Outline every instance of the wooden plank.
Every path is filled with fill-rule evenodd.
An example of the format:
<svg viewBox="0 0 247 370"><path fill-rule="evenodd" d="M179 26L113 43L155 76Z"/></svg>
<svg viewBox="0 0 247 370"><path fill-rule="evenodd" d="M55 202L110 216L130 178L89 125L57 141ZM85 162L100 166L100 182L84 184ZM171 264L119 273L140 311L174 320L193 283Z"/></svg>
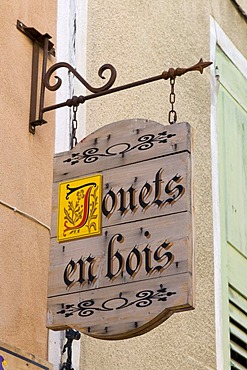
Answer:
<svg viewBox="0 0 247 370"><path fill-rule="evenodd" d="M78 173L82 176L99 172L104 168L105 170L122 166L133 163L141 162L157 156L172 154L186 150L190 151L191 143L191 139L190 126L186 123L181 123L172 125L164 126L156 122L140 119L135 120L128 120L110 124L103 127L88 136L77 145L72 151L61 153L55 156L54 161L54 182L59 182L78 177Z"/></svg>
<svg viewBox="0 0 247 370"><path fill-rule="evenodd" d="M247 350L243 347L237 343L232 341L230 343L230 347L235 353L240 355L241 356L245 359L246 362L247 360Z"/></svg>
<svg viewBox="0 0 247 370"><path fill-rule="evenodd" d="M183 152L175 155L146 161L141 164L134 164L122 167L116 174L116 169L105 170L101 171L103 182L102 211L105 210L102 214L102 227L108 226L145 219L153 217L187 211L191 211L191 157L189 152ZM54 183L53 188L52 223L51 237L57 236L57 221L58 193L59 183Z"/></svg>
<svg viewBox="0 0 247 370"><path fill-rule="evenodd" d="M80 293L64 296L62 303L60 297L50 298L48 313L47 325L53 329L60 330L71 326L85 333L99 338L112 339L123 339L131 336L131 333L139 330L142 333L149 330L151 326L160 324L168 316L175 312L191 309L193 308L193 297L190 273L180 275L169 277L162 277L156 280L155 287L152 280L144 282L137 282L128 285L124 284L120 293L118 292L114 293L107 287L103 289L90 291L89 293Z"/></svg>
<svg viewBox="0 0 247 370"><path fill-rule="evenodd" d="M247 295L245 296L241 291L241 295L233 286L229 285L229 301L233 302L234 304L235 305L241 309L241 310L246 312L246 317L247 315ZM243 276L245 275L241 274L241 270L238 271L239 275Z"/></svg>
<svg viewBox="0 0 247 370"><path fill-rule="evenodd" d="M119 285L131 283L134 281L144 281L151 278L155 279L161 276L166 276L188 272L193 273L192 252L193 254L192 246L193 244L191 232L191 214L187 212L179 214L156 218L155 223L148 220L127 224L118 225L104 228L102 236L74 241L60 244L54 239L52 240L50 256L50 263L48 297L53 296L70 293L102 288L109 285L114 289L115 285ZM92 284L89 280L88 272L91 264L86 260L89 256L94 259L91 263L92 274L96 276ZM123 260L121 271L117 275L116 272L120 265L119 260L115 256L117 250ZM111 267L110 271L115 274L114 279L109 280L107 276L109 259L111 262ZM127 272L129 264L133 270L137 265L138 259L140 259L138 267L133 275ZM161 256L165 255L157 262L154 257L157 250ZM66 285L64 277L65 271L69 281L74 281L70 285ZM114 235L122 235L123 240L118 242L116 236L113 240ZM76 263L72 272L70 261L72 260ZM83 271L81 264L84 260ZM80 280L83 275L84 281ZM171 259L168 264L168 257ZM162 269L157 266L164 266ZM167 258L166 253L170 253Z"/></svg>
<svg viewBox="0 0 247 370"><path fill-rule="evenodd" d="M234 319L234 321L238 323L244 328L246 327L246 313L244 311L240 310L234 305L229 302L229 314L232 319Z"/></svg>
<svg viewBox="0 0 247 370"><path fill-rule="evenodd" d="M0 361L3 361L2 358L6 361L6 366L5 364L4 369L8 370L27 370L25 369L34 370L52 370L53 368L52 364L49 363L43 359L10 345L0 341Z"/></svg>
<svg viewBox="0 0 247 370"><path fill-rule="evenodd" d="M228 245L227 253L228 257L228 261L231 261L228 265L228 280L233 287L240 292L243 296L247 297L247 284L243 284L243 281L247 281L247 267L246 269L247 262L247 258L239 253L239 251L231 246L232 245Z"/></svg>
<svg viewBox="0 0 247 370"><path fill-rule="evenodd" d="M231 358L231 363L232 369L237 370L246 370L246 367L241 365L242 364L240 364L235 360Z"/></svg>
<svg viewBox="0 0 247 370"><path fill-rule="evenodd" d="M230 333L234 335L235 337L240 339L240 340L244 342L242 343L247 343L247 336L246 332L242 330L237 326L230 322L230 326L229 324L230 329Z"/></svg>
<svg viewBox="0 0 247 370"><path fill-rule="evenodd" d="M246 79L239 69L236 66L220 48L217 48L216 60L215 65L217 65L220 76L220 82L225 88L245 109L247 112L247 102L246 98L247 94L247 88ZM230 128L232 129L233 124Z"/></svg>

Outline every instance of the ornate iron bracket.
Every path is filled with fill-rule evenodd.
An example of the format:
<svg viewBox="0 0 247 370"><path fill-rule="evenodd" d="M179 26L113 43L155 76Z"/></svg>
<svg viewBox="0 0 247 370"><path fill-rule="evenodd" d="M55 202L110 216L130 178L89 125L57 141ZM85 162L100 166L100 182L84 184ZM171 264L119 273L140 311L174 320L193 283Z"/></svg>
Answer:
<svg viewBox="0 0 247 370"><path fill-rule="evenodd" d="M44 94L45 90L43 82L41 85L41 89L39 99L39 113L38 120L36 119L36 115L38 99L37 92L38 92L39 70L39 56L40 48L44 48L43 49L42 81L44 80L44 75L47 67L47 63L48 55L55 56L54 44L50 41L51 37L48 33L42 34L34 28L25 26L21 21L17 20L17 29L23 33L33 41L32 69L31 86L30 102L29 131L34 134L36 125L41 125L47 122L43 118L42 109L44 105Z"/></svg>
<svg viewBox="0 0 247 370"><path fill-rule="evenodd" d="M171 68L167 71L165 71L158 75L121 86L111 88L116 80L117 74L115 67L110 64L105 64L99 68L98 74L100 78L105 79L104 74L105 71L110 71L110 76L108 81L102 86L97 88L92 86L69 64L65 62L60 62L53 65L46 72L48 54L52 52L51 44L49 40L50 36L48 34L42 35L37 31L32 28L28 28L22 24L22 27L19 27L17 22L17 28L23 31L23 26L28 31L33 30L30 37L30 32L24 32L28 36L34 40L34 47L37 43L37 39L36 34L38 34L38 40L42 39L42 45L44 49L43 56L43 60L41 86L39 110L38 118L36 118L37 92L37 69L38 65L37 58L37 52L33 56L32 85L30 115L30 132L34 133L36 126L42 125L47 122L43 118L43 113L63 107L68 106L68 107L77 106L84 103L85 101L124 90L142 85L163 79L163 80L174 79L179 76L181 76L188 72L195 71L199 71L202 75L204 68L205 68L212 64L212 62L204 62L202 58L194 65L188 68ZM54 76L57 81L53 84L51 84L50 79L54 72L61 68L67 68L69 72L73 74L92 94L76 96L74 96L61 103L45 107L44 104L45 88L51 91L56 91L61 87L62 81L60 77Z"/></svg>

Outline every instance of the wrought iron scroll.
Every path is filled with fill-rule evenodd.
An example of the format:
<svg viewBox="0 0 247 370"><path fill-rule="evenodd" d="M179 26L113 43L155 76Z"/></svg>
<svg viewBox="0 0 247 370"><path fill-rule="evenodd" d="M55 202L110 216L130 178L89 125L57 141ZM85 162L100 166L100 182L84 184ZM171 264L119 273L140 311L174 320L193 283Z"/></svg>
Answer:
<svg viewBox="0 0 247 370"><path fill-rule="evenodd" d="M93 88L88 82L83 79L75 69L66 63L58 63L52 66L46 73L44 80L45 87L53 91L57 90L61 86L62 82L60 78L56 76L54 77L58 80L55 85L51 85L49 81L52 74L58 69L64 67L68 68L81 82L85 87L93 93L85 96L82 95L78 96L74 96L64 102L42 108L42 113L63 107L67 106L69 107L73 106L77 106L84 103L85 101L99 97L131 88L149 83L163 79L166 80L184 75L185 73L193 71L198 71L202 74L204 69L209 66L213 62L204 62L202 58L201 58L198 63L188 68L171 68L167 71L163 71L160 75L158 75L121 86L111 88L115 81L117 73L115 68L111 64L106 64L100 67L99 72L99 77L104 78L102 73L108 69L112 72L109 80L106 84L99 88Z"/></svg>
<svg viewBox="0 0 247 370"><path fill-rule="evenodd" d="M205 68L212 64L212 62L204 62L202 58L193 66L186 68L171 68L167 71L155 76L117 87L112 87L116 79L117 73L115 68L110 64L105 64L100 67L98 73L100 78L105 79L104 74L105 71L110 71L110 76L108 81L100 87L93 87L69 64L65 62L60 62L53 65L46 72L48 54L54 55L55 51L52 43L48 40L52 37L46 33L43 35L35 29L31 27L26 27L23 23L18 20L17 23L17 28L33 41L33 54L32 77L32 85L30 109L30 115L29 130L34 134L36 126L42 125L46 122L43 117L43 113L66 106L71 107L71 106L76 107L88 100L109 94L146 84L152 82L164 79L164 80L173 79L188 72L194 71L198 71L202 74ZM44 107L45 91L46 88L51 91L56 91L61 87L62 81L60 77L54 76L57 81L53 84L50 83L50 79L53 73L61 68L67 68L92 94L86 95L74 96L61 103ZM43 61L41 78L40 102L39 106L38 119L36 119L37 94L38 62L38 47L43 47Z"/></svg>
<svg viewBox="0 0 247 370"><path fill-rule="evenodd" d="M50 67L46 74L44 79L44 83L45 87L51 91L55 91L59 89L62 84L62 81L60 77L56 76L55 75L55 79L57 79L57 82L53 85L50 84L50 79L53 73L57 70L61 68L66 68L91 92L95 93L109 89L114 83L116 79L117 73L115 68L110 64L106 64L102 65L99 69L98 74L100 78L104 79L106 78L102 75L106 70L110 70L111 74L111 75L108 82L102 86L97 88L91 86L73 67L69 64L65 62L59 62Z"/></svg>

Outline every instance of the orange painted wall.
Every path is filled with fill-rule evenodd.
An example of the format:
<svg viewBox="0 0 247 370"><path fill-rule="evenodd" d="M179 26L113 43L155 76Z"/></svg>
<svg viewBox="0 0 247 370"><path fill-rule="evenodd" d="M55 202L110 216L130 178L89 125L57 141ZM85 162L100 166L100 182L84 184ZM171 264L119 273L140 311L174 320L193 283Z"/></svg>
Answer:
<svg viewBox="0 0 247 370"><path fill-rule="evenodd" d="M54 114L47 114L45 118L49 122L45 126L37 128L34 136L29 131L29 113L32 55L32 41L16 28L17 19L21 20L26 26L35 28L43 34L48 33L52 36L55 43L56 21L56 1L27 0L23 1L3 0L1 4L0 20L1 28L0 47L1 51L0 88L0 161L1 165L0 198L0 300L0 336L2 341L45 358L47 354L46 299L49 239L49 230L36 222L5 206L1 202L4 202L36 218L45 224L50 226L51 191L54 139ZM52 103L51 98L47 97L46 102Z"/></svg>

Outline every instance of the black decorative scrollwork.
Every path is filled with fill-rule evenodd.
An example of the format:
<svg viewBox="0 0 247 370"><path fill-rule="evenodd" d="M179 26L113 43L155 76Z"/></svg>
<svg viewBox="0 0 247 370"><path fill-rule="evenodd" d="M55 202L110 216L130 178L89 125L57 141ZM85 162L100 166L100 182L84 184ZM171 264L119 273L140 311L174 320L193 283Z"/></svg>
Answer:
<svg viewBox="0 0 247 370"><path fill-rule="evenodd" d="M97 161L101 157L110 157L119 155L123 155L127 153L136 149L142 151L151 149L155 143L167 143L168 139L169 139L177 134L168 134L167 131L163 131L156 136L153 134L147 134L142 136L138 138L138 143L131 147L130 143L119 143L112 145L106 149L104 153L100 153L98 148L90 148L86 150L82 153L72 153L71 157L62 162L68 162L72 165L78 164L81 159L85 163L92 163Z"/></svg>
<svg viewBox="0 0 247 370"><path fill-rule="evenodd" d="M92 182L94 183L87 183L83 185L76 187L73 188L69 185L71 184L67 184L66 188L68 191L66 195L66 200L68 200L70 195L76 191L85 187L91 186L96 187L96 183Z"/></svg>
<svg viewBox="0 0 247 370"><path fill-rule="evenodd" d="M115 297L107 300L102 303L100 307L94 307L95 303L94 299L82 301L75 306L74 304L67 304L63 306L62 310L58 311L57 314L62 314L66 318L72 316L76 313L81 317L87 317L93 315L97 311L102 311L104 312L116 310L120 310L128 307L134 305L138 308L144 308L149 306L155 301L167 301L168 297L176 294L176 292L167 292L167 288L164 288L162 283L155 293L153 290L144 290L137 293L135 297L137 299L130 301L120 293L119 297Z"/></svg>
<svg viewBox="0 0 247 370"><path fill-rule="evenodd" d="M55 91L59 89L62 84L62 81L60 77L56 76L55 75L55 79L58 81L53 85L51 85L50 82L51 75L58 69L61 68L66 68L91 92L95 93L107 90L113 85L116 79L117 73L115 67L110 64L106 64L102 65L99 69L98 74L100 78L105 79L103 75L106 70L109 70L111 73L110 77L107 83L102 86L98 88L92 87L74 68L69 64L65 62L59 62L50 67L46 73L44 80L45 87L51 91Z"/></svg>

